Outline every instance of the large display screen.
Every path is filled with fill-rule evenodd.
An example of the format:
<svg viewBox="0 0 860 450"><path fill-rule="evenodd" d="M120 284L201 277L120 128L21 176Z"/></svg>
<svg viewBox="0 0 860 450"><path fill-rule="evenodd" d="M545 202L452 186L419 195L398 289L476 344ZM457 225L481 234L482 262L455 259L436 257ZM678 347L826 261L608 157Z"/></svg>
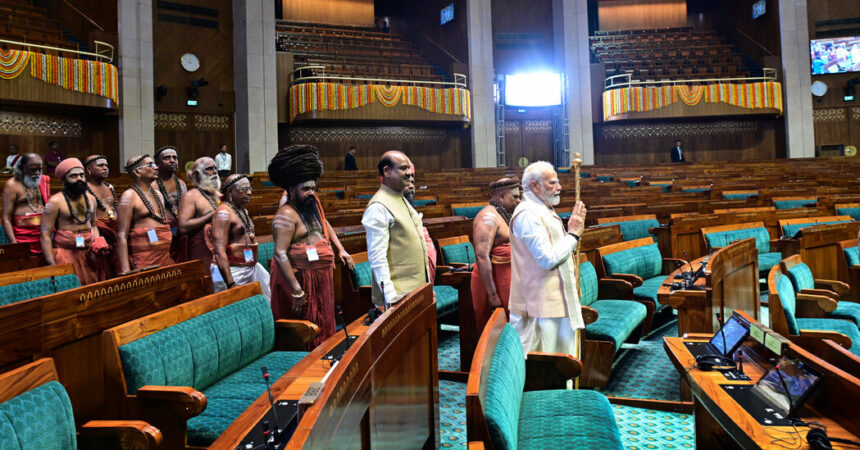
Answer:
<svg viewBox="0 0 860 450"><path fill-rule="evenodd" d="M533 107L561 105L561 77L560 73L540 72L538 73L514 74L507 74L505 78L505 104L512 106Z"/></svg>
<svg viewBox="0 0 860 450"><path fill-rule="evenodd" d="M860 36L844 37L825 39L818 39L810 41L811 65L813 75L842 73L853 72L860 72Z"/></svg>

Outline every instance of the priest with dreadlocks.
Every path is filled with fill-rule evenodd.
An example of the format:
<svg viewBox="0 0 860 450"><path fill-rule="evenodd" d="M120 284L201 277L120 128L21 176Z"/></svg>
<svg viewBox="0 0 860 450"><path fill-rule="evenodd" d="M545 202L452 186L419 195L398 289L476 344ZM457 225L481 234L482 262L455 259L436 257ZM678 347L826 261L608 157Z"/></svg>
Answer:
<svg viewBox="0 0 860 450"><path fill-rule="evenodd" d="M264 296L270 299L270 277L267 271L258 261L258 245L256 241L254 225L248 212L244 207L251 200L252 188L248 177L243 174L232 174L225 179L222 190L224 200L215 210L211 225L206 225L207 233L211 233L211 239L206 240L213 242L213 255L218 268L212 267L213 282L216 292L239 285L259 282ZM211 168L214 170L214 160Z"/></svg>
<svg viewBox="0 0 860 450"><path fill-rule="evenodd" d="M52 195L45 207L41 224L41 243L45 259L49 265L64 264L73 264L75 273L83 285L108 279L110 263L107 258L110 248L103 237L99 236L99 231L96 225L96 198L87 192L87 185L84 174L84 165L76 158L68 158L60 162L55 169L55 175L63 184L62 192Z"/></svg>
<svg viewBox="0 0 860 450"><path fill-rule="evenodd" d="M491 195L490 203L477 214L473 222L473 242L475 247L476 263L472 270L471 285L472 298L477 334L479 335L495 309L501 307L508 316L508 303L510 290L511 272L510 223L512 213L520 201L519 179L515 178L506 178L490 183Z"/></svg>
<svg viewBox="0 0 860 450"><path fill-rule="evenodd" d="M156 164L149 155L145 154L128 159L124 168L132 179L132 186L121 195L117 212L118 228L117 251L120 275L128 271L132 268L137 269L153 266L164 267L175 263L170 255L172 236L163 197L152 186L157 177Z"/></svg>
<svg viewBox="0 0 860 450"><path fill-rule="evenodd" d="M269 164L268 170L271 181L288 192L288 201L278 209L272 224L275 252L271 270L272 307L275 318L288 318L309 320L319 326L320 334L309 346L314 347L335 333L335 314L333 272L335 256L351 270L354 266L352 258L343 248L330 224L326 220L322 207L315 193L318 180L324 171L317 148L305 145L294 145L280 150Z"/></svg>

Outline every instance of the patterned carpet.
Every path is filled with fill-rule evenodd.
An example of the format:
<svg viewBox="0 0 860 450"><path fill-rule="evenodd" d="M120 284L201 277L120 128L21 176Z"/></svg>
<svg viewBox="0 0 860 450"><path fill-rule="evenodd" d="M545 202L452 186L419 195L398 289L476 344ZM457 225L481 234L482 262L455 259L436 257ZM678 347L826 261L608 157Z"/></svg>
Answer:
<svg viewBox="0 0 860 450"><path fill-rule="evenodd" d="M694 419L692 415L674 413L616 405L612 405L616 420L625 448L630 450L649 449L690 449L695 448L695 442Z"/></svg>

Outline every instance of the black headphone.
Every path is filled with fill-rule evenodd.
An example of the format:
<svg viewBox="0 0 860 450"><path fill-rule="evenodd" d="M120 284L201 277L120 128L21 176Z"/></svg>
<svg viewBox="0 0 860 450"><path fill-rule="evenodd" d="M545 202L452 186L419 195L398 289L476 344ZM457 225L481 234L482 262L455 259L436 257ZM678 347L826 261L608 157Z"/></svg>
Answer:
<svg viewBox="0 0 860 450"><path fill-rule="evenodd" d="M811 448L822 450L832 450L832 442L847 444L856 446L860 446L860 442L838 438L832 438L827 435L826 428L815 426L810 428L809 432L807 434L806 439Z"/></svg>
<svg viewBox="0 0 860 450"><path fill-rule="evenodd" d="M734 367L738 364L731 358L719 355L701 355L696 358L696 368L702 371L710 371L714 369L714 367L721 366L730 366Z"/></svg>

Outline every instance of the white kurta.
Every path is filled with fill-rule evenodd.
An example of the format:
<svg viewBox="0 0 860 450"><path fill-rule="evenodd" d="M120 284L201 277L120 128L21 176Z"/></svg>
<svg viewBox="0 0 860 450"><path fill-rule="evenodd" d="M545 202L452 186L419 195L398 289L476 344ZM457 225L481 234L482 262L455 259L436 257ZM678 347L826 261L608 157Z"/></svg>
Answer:
<svg viewBox="0 0 860 450"><path fill-rule="evenodd" d="M249 284L253 282L260 282L262 293L271 303L271 296L270 275L260 263L253 266L230 266L231 273L234 282L237 286ZM212 276L214 292L216 293L227 289L226 283L222 279L220 271L214 262L210 267L210 271Z"/></svg>

